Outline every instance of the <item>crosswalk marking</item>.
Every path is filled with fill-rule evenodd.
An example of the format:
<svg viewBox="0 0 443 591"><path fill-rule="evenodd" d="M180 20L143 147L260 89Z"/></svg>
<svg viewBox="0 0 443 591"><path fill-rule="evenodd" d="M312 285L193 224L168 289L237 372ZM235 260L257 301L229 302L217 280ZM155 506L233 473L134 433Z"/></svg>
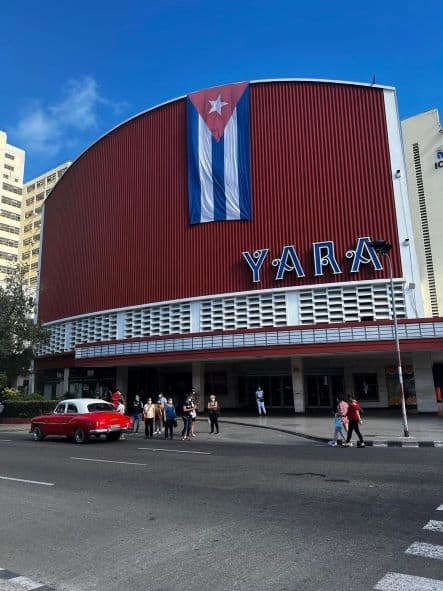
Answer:
<svg viewBox="0 0 443 591"><path fill-rule="evenodd" d="M422 542L415 542L406 550L406 554L409 554L428 558L439 559L443 559L443 545L438 545L430 544Z"/></svg>
<svg viewBox="0 0 443 591"><path fill-rule="evenodd" d="M443 534L443 521L431 520L422 528L424 529L437 532L442 532Z"/></svg>
<svg viewBox="0 0 443 591"><path fill-rule="evenodd" d="M408 575L397 573L387 573L377 584L374 588L377 591L443 591L443 581Z"/></svg>

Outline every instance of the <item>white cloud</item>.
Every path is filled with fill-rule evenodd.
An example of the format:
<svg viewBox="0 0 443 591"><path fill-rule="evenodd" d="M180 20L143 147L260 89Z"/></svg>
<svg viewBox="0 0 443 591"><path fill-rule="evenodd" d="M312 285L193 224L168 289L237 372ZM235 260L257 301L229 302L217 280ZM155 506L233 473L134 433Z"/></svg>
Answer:
<svg viewBox="0 0 443 591"><path fill-rule="evenodd" d="M52 156L58 153L64 145L70 145L75 144L83 132L98 128L99 110L100 106L110 109L116 113L120 112L123 105L111 101L101 96L97 83L92 77L82 77L84 78L70 80L66 85L63 98L59 101L45 106L38 103L32 104L23 114L14 131L14 135L18 144L24 147L28 151L39 155Z"/></svg>

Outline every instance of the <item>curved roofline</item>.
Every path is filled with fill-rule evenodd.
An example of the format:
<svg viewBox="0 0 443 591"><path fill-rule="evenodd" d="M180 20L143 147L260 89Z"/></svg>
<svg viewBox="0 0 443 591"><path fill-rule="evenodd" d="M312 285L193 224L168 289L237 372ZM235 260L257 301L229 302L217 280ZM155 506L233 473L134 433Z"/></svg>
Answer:
<svg viewBox="0 0 443 591"><path fill-rule="evenodd" d="M88 151L108 135L135 119L143 115L172 103L186 98L188 94L184 94L155 105L147 109L129 117L100 136L75 158L72 160L71 164L59 182L62 182L65 177L69 174L78 160ZM351 81L325 79L307 78L273 78L269 79L252 80L248 83L253 84L279 82L312 82L322 84L338 84L355 86L372 87L395 92L395 87L391 86ZM208 89L226 85L226 83L214 86L207 87ZM50 195L46 198L45 202L51 197L54 191L51 191ZM236 84L235 83L227 83L228 84Z"/></svg>

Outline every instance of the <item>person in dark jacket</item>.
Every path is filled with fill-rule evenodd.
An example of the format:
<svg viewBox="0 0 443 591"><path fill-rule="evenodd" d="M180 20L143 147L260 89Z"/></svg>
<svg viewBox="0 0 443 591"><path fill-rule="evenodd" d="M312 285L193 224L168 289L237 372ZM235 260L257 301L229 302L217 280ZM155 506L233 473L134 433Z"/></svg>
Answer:
<svg viewBox="0 0 443 591"><path fill-rule="evenodd" d="M171 441L173 438L173 431L176 424L176 413L172 398L169 398L164 406L164 413L165 435L165 439L167 439L169 434Z"/></svg>
<svg viewBox="0 0 443 591"><path fill-rule="evenodd" d="M143 406L140 400L140 396L136 395L131 407L131 415L133 419L132 432L138 434L140 421L143 410Z"/></svg>
<svg viewBox="0 0 443 591"><path fill-rule="evenodd" d="M215 395L211 395L209 399L208 406L208 414L210 422L211 428L211 433L214 433L215 429L215 434L219 434L218 418L220 411L220 405L216 399Z"/></svg>

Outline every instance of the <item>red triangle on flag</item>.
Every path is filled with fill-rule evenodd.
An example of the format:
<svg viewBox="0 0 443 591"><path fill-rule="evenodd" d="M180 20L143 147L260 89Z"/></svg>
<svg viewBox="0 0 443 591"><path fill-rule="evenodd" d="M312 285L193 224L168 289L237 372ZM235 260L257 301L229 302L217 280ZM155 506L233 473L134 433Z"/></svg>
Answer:
<svg viewBox="0 0 443 591"><path fill-rule="evenodd" d="M242 82L228 85L219 86L191 93L187 96L209 128L216 141L220 140L238 102L242 96L249 82Z"/></svg>

